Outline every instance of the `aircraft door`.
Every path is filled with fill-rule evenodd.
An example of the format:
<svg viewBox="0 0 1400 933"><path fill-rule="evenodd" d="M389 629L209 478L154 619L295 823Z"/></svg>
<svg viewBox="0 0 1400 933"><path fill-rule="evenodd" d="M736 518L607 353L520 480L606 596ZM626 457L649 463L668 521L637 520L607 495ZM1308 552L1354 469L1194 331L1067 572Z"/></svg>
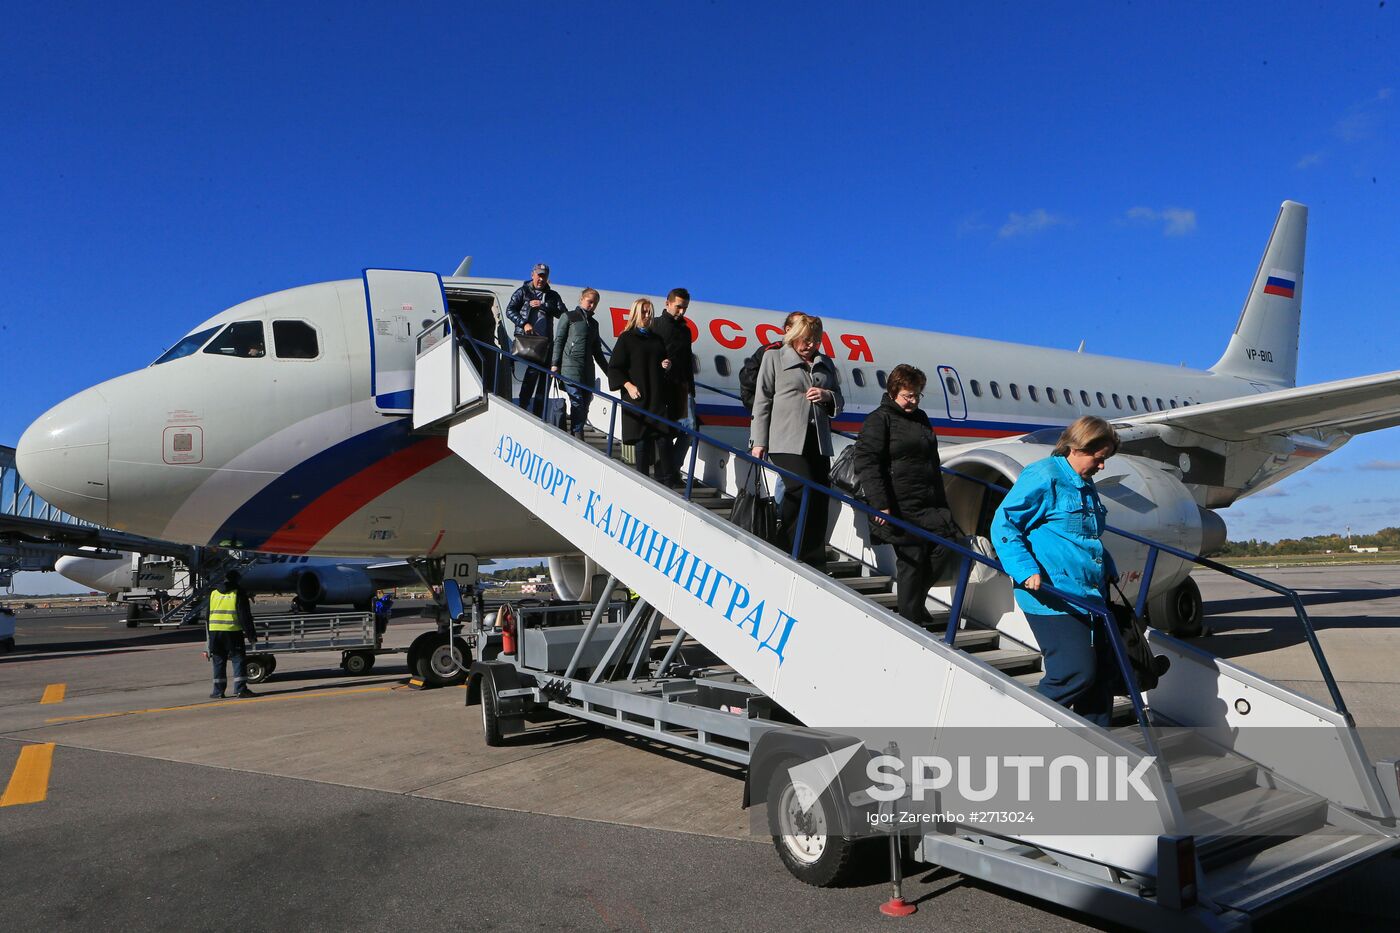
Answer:
<svg viewBox="0 0 1400 933"><path fill-rule="evenodd" d="M937 368L938 377L942 387L947 415L951 420L965 420L967 416L967 408L960 377L953 367L940 364Z"/></svg>
<svg viewBox="0 0 1400 933"><path fill-rule="evenodd" d="M371 389L378 412L409 415L412 411L416 353L416 337L425 327L444 315L446 303L440 276L436 273L399 270L364 269L371 354Z"/></svg>

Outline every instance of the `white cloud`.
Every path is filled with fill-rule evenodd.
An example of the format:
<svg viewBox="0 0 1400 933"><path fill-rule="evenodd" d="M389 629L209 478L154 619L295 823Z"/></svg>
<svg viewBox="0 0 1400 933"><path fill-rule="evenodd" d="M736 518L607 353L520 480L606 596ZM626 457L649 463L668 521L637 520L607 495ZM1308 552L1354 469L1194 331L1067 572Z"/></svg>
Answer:
<svg viewBox="0 0 1400 933"><path fill-rule="evenodd" d="M1324 159L1324 152L1313 152L1302 156L1295 164L1295 169L1302 170L1321 164Z"/></svg>
<svg viewBox="0 0 1400 933"><path fill-rule="evenodd" d="M1161 224L1164 236L1182 236L1193 232L1198 225L1195 210L1175 207L1170 207L1158 210L1143 206L1130 208L1126 213L1126 218L1131 222L1147 225Z"/></svg>
<svg viewBox="0 0 1400 933"><path fill-rule="evenodd" d="M1011 212L1006 223L999 230L999 237L1005 238L1036 233L1054 226L1067 225L1070 221L1066 217L1050 213L1041 207L1027 213Z"/></svg>
<svg viewBox="0 0 1400 933"><path fill-rule="evenodd" d="M988 229L991 225L983 220L981 211L970 214L966 216L959 222L957 234L961 237L973 234Z"/></svg>
<svg viewBox="0 0 1400 933"><path fill-rule="evenodd" d="M1374 459L1359 465L1358 469L1370 471L1400 471L1400 460L1388 460Z"/></svg>
<svg viewBox="0 0 1400 933"><path fill-rule="evenodd" d="M1333 133L1345 142L1352 143L1368 139L1374 136L1380 125L1382 116L1378 109L1393 96L1393 88L1383 88L1370 98L1357 104L1352 105L1333 127Z"/></svg>

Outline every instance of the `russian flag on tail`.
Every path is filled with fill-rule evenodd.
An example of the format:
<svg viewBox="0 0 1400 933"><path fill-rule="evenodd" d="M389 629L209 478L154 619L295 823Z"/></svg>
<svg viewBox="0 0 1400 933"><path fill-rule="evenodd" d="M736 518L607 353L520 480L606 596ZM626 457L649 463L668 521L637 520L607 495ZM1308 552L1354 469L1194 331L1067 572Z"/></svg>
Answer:
<svg viewBox="0 0 1400 933"><path fill-rule="evenodd" d="M1291 299L1295 296L1296 273L1271 268L1263 290L1265 294L1275 295Z"/></svg>

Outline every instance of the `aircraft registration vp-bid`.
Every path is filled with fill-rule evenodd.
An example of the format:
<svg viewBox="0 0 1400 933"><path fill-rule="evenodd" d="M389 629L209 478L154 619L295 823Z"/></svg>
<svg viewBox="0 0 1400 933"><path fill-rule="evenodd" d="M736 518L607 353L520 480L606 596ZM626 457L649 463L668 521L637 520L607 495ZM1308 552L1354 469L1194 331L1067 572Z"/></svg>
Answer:
<svg viewBox="0 0 1400 933"><path fill-rule="evenodd" d="M411 430L416 337L445 313L478 340L502 336L501 311L520 281L471 277L466 261L455 275L370 269L357 279L315 284L253 298L199 324L152 364L79 393L50 409L25 432L17 447L18 466L34 490L60 508L101 525L177 542L277 553L402 558L471 553L502 557L547 555L561 593L569 593L588 564L553 528L497 489L465 459L450 455L444 436ZM1025 465L1047 455L1057 431L1083 413L1113 420L1126 443L1097 480L1114 525L1198 553L1225 540L1219 510L1315 462L1357 434L1392 426L1400 419L1394 372L1296 388L1307 207L1284 201L1234 329L1217 363L1203 370L829 318L822 350L835 362L848 404L836 427L854 431L879 403L887 372L901 361L916 364L931 376L924 403L943 445L946 465L1007 485ZM784 313L694 301L689 314L699 382L725 390L699 389L698 412L710 431L742 446L749 415L735 399L741 362L761 343L778 338ZM619 333L635 294L603 290L599 315L605 335ZM1159 578L1162 587L1189 585L1184 571ZM555 286L571 308L582 289ZM969 505L984 532L991 509ZM973 495L973 486L953 482L950 496ZM1141 573L1119 559L1130 583Z"/></svg>

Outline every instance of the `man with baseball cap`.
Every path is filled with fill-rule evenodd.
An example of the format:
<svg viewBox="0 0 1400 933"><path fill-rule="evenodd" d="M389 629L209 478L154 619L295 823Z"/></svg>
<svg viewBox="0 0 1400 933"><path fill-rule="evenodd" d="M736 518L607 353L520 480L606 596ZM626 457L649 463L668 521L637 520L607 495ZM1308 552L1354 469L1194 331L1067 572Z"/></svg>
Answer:
<svg viewBox="0 0 1400 933"><path fill-rule="evenodd" d="M567 312L560 295L549 286L550 267L542 262L533 266L531 279L522 283L509 300L505 313L515 326L515 335L540 335L552 342L554 320ZM539 416L543 416L550 375L541 368L527 367L522 379L519 405ZM542 365L547 368L550 353L547 345Z"/></svg>

